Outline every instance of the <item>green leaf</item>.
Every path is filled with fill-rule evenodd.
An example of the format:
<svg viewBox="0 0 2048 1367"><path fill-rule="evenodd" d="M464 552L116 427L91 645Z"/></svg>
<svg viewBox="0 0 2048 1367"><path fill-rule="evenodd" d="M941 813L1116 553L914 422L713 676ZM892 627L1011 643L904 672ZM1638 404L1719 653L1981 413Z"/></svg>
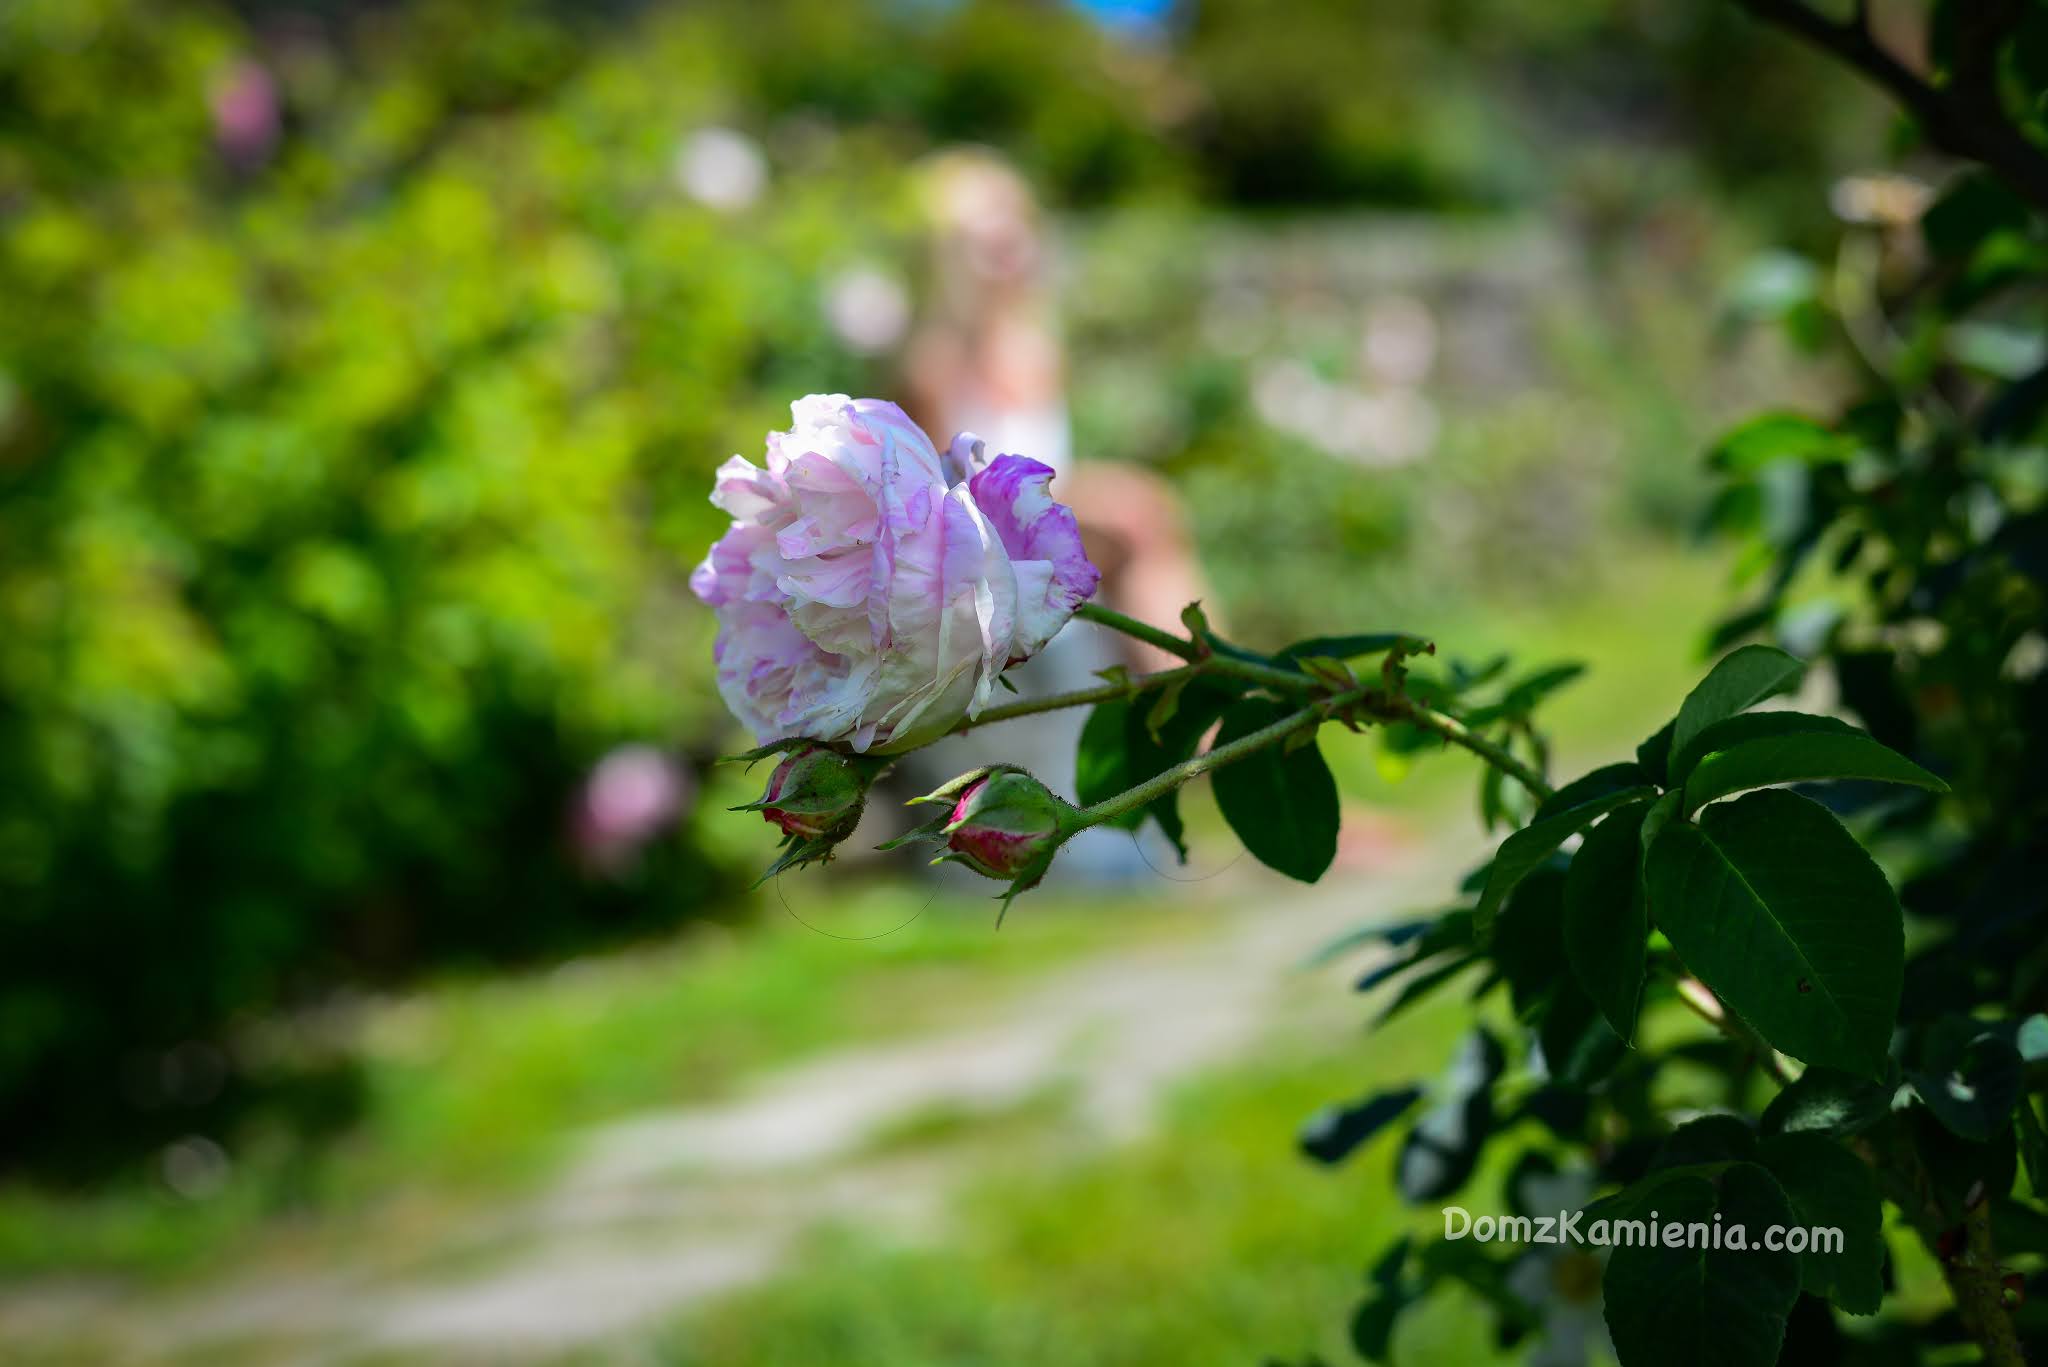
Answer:
<svg viewBox="0 0 2048 1367"><path fill-rule="evenodd" d="M1649 849L1657 837L1670 822L1679 817L1683 793L1676 791L1667 791L1653 802L1644 819L1641 829L1640 841L1645 859Z"/></svg>
<svg viewBox="0 0 2048 1367"><path fill-rule="evenodd" d="M1282 649L1273 657L1276 663L1289 666L1303 657L1320 656L1347 659L1387 651L1405 642L1417 642L1423 639L1408 633L1383 632L1346 635L1319 636L1296 642Z"/></svg>
<svg viewBox="0 0 2048 1367"><path fill-rule="evenodd" d="M1830 1247L1817 1241L1799 1255L1801 1282L1806 1293L1827 1299L1850 1314L1876 1314L1882 1299L1882 1209L1879 1194L1867 1165L1836 1140L1814 1133L1793 1133L1766 1139L1759 1147L1759 1158L1777 1180L1796 1211L1797 1223L1810 1229L1840 1231L1840 1247Z"/></svg>
<svg viewBox="0 0 2048 1367"><path fill-rule="evenodd" d="M1923 1105L1912 1105L1904 1113L1911 1141L1919 1150L1927 1171L1934 1199L1947 1223L1959 1223L1968 1207L1987 1197L1995 1200L2010 1193L2019 1168L2016 1139L2012 1126L1997 1130L1987 1142L1975 1142L1959 1137Z"/></svg>
<svg viewBox="0 0 2048 1367"><path fill-rule="evenodd" d="M1376 921L1354 927L1329 939L1300 962L1299 968L1310 969L1322 966L1355 949L1372 944L1383 944L1391 948L1410 944L1427 937L1438 928L1445 915L1462 914L1469 924L1469 913L1454 909L1434 917L1422 917L1396 922Z"/></svg>
<svg viewBox="0 0 2048 1367"><path fill-rule="evenodd" d="M1476 937L1483 943L1490 938L1492 924L1502 900L1524 877L1550 857L1567 839L1585 829L1603 815L1637 798L1653 796L1656 790L1646 785L1607 791L1535 821L1505 839L1496 853L1475 916Z"/></svg>
<svg viewBox="0 0 2048 1367"><path fill-rule="evenodd" d="M1495 968L1508 985L1512 1008L1518 1020L1533 1021L1558 981L1565 976L1563 925L1564 868L1553 861L1531 873L1505 900L1497 919L1490 954Z"/></svg>
<svg viewBox="0 0 2048 1367"><path fill-rule="evenodd" d="M1770 1252L1758 1246L1765 1227L1794 1223L1793 1207L1770 1173L1755 1163L1739 1162L1728 1166L1716 1182L1700 1175L1676 1175L1659 1182L1655 1195L1659 1232L1670 1225L1714 1227L1717 1212L1724 1227L1743 1226L1745 1248L1633 1244L1614 1248L1603 1279L1605 1317L1621 1367L1769 1367L1777 1361L1787 1316L1800 1291L1800 1258L1788 1252Z"/></svg>
<svg viewBox="0 0 2048 1367"><path fill-rule="evenodd" d="M1538 1034L1545 1069L1552 1078L1569 1087L1587 1088L1612 1072L1627 1051L1624 1039L1612 1028L1576 981L1568 976L1557 980L1544 1010Z"/></svg>
<svg viewBox="0 0 2048 1367"><path fill-rule="evenodd" d="M1835 818L1816 802L1785 790L1770 789L1708 808L1698 825L1672 821L1656 836L1647 854L1646 879L1650 912L1691 971L1772 1045L1795 1057L1876 1078L1882 1075L1899 1001L1903 974L1903 927L1897 900L1883 873Z"/></svg>
<svg viewBox="0 0 2048 1367"><path fill-rule="evenodd" d="M1407 980L1394 1000L1373 1023L1373 1029L1381 1028L1480 961L1480 956L1475 953L1466 953L1426 969Z"/></svg>
<svg viewBox="0 0 2048 1367"><path fill-rule="evenodd" d="M1576 980L1622 1042L1632 1041L1644 975L1648 919L1641 878L1641 828L1652 804L1636 800L1616 810L1588 833L1568 869L1564 893L1564 937L1567 961Z"/></svg>
<svg viewBox="0 0 2048 1367"><path fill-rule="evenodd" d="M1160 689L1157 698L1146 714L1145 721L1147 735L1157 744L1164 744L1163 729L1168 726L1177 712L1183 692L1188 681L1183 679L1169 683Z"/></svg>
<svg viewBox="0 0 2048 1367"><path fill-rule="evenodd" d="M1497 826L1514 824L1505 800L1503 771L1491 765L1484 765L1482 769L1479 790L1479 806L1482 828L1490 834Z"/></svg>
<svg viewBox="0 0 2048 1367"><path fill-rule="evenodd" d="M1475 728L1484 727L1503 718L1525 717L1549 694L1575 680L1585 672L1586 666L1579 662L1567 662L1534 672L1511 686L1496 703L1472 710L1465 718L1468 725Z"/></svg>
<svg viewBox="0 0 2048 1367"><path fill-rule="evenodd" d="M1857 729L1835 719L1788 712L1765 712L1733 717L1704 729L1674 762L1674 780L1683 782L1687 811L1732 793L1768 785L1836 779L1857 779L1904 784L1945 792L1947 786L1941 779Z"/></svg>
<svg viewBox="0 0 2048 1367"><path fill-rule="evenodd" d="M1405 1139L1397 1161L1396 1182L1403 1198L1411 1204L1440 1199L1459 1189L1471 1175L1493 1127L1492 1086L1506 1064L1501 1046L1484 1027L1475 1027L1463 1038L1444 1075L1434 1090L1438 1102L1422 1116Z"/></svg>
<svg viewBox="0 0 2048 1367"><path fill-rule="evenodd" d="M1349 1106L1325 1108L1305 1123L1298 1137L1298 1145L1306 1155L1326 1164L1338 1163L1410 1109L1424 1095L1418 1087L1406 1087L1381 1092Z"/></svg>
<svg viewBox="0 0 2048 1367"><path fill-rule="evenodd" d="M1842 459L1854 450L1853 443L1842 434L1811 418L1792 413L1766 413L1746 421L1724 435L1709 452L1709 461L1717 470L1734 475L1751 473L1779 459L1814 463Z"/></svg>
<svg viewBox="0 0 2048 1367"><path fill-rule="evenodd" d="M1763 700L1797 685L1804 668L1799 661L1786 652L1762 644L1739 647L1717 663L1711 671L1686 697L1674 722L1670 746L1673 765L1668 774L1674 787L1684 778L1676 767L1676 761L1686 754L1690 741L1707 727L1743 711Z"/></svg>
<svg viewBox="0 0 2048 1367"><path fill-rule="evenodd" d="M1636 752L1638 764L1646 774L1654 776L1667 775L1670 765L1672 736L1675 729L1675 718L1638 745Z"/></svg>
<svg viewBox="0 0 2048 1367"><path fill-rule="evenodd" d="M1872 1127L1889 1115L1896 1086L1890 1082L1876 1082L1833 1068L1813 1065L1771 1101L1761 1116L1761 1128L1764 1135L1811 1133L1852 1136Z"/></svg>
<svg viewBox="0 0 2048 1367"><path fill-rule="evenodd" d="M1135 776L1137 764L1127 740L1132 707L1128 699L1116 699L1095 705L1083 727L1077 756L1076 797L1081 806L1092 805L1124 791L1143 779ZM1144 819L1144 811L1133 811L1115 819L1114 824L1135 829Z"/></svg>
<svg viewBox="0 0 2048 1367"><path fill-rule="evenodd" d="M1697 1167L1753 1159L1757 1152L1757 1138L1746 1121L1734 1115L1714 1113L1698 1117L1680 1126L1663 1140L1652 1161L1651 1171Z"/></svg>
<svg viewBox="0 0 2048 1367"><path fill-rule="evenodd" d="M1964 1017L1950 1017L1936 1023L1923 1037L1919 1065L1906 1072L1915 1092L1946 1128L1965 1139L1982 1143L2007 1126L2023 1087L2023 1061L2014 1044L1980 1022Z"/></svg>
<svg viewBox="0 0 2048 1367"><path fill-rule="evenodd" d="M1369 1272L1373 1293L1359 1305L1351 1321L1350 1330L1352 1345L1362 1358L1371 1363L1389 1362L1391 1338L1396 1320L1412 1298L1405 1284L1404 1273L1412 1242L1410 1236L1404 1236L1391 1245Z"/></svg>
<svg viewBox="0 0 2048 1367"><path fill-rule="evenodd" d="M1624 762L1600 767L1565 784L1537 807L1532 820L1539 821L1607 795L1644 787L1654 782L1653 776L1636 764Z"/></svg>
<svg viewBox="0 0 2048 1367"><path fill-rule="evenodd" d="M1351 1345L1362 1360L1376 1364L1390 1362L1390 1344L1396 1321L1408 1303L1408 1299L1398 1288L1380 1292L1364 1299L1354 1312L1349 1328Z"/></svg>
<svg viewBox="0 0 2048 1367"><path fill-rule="evenodd" d="M1289 753L1272 746L1213 771L1214 794L1221 812L1249 851L1269 867L1304 882L1315 882L1334 860L1340 817L1336 784L1317 746L1309 745ZM1220 746L1277 722L1295 710L1291 705L1254 699L1237 702L1225 713L1216 744Z"/></svg>
<svg viewBox="0 0 2048 1367"><path fill-rule="evenodd" d="M1986 239L2000 233L2027 233L2032 212L2025 201L1990 172L1976 171L1957 177L1921 217L1922 236L1930 252L1938 258L1956 260L1972 255Z"/></svg>
<svg viewBox="0 0 2048 1367"><path fill-rule="evenodd" d="M2008 1197L1994 1200L1990 1203L1989 1215L1993 1244L2003 1258L2018 1254L2048 1255L2048 1215L2028 1204Z"/></svg>
<svg viewBox="0 0 2048 1367"><path fill-rule="evenodd" d="M1386 981L1448 951L1462 951L1470 948L1471 918L1469 910L1455 909L1446 913L1415 937L1405 956L1392 956L1368 969L1354 984L1354 991L1368 991Z"/></svg>
<svg viewBox="0 0 2048 1367"><path fill-rule="evenodd" d="M1084 725L1077 758L1076 795L1081 805L1092 805L1147 780L1192 755L1202 736L1240 693L1237 688L1211 679L1189 681L1179 692L1177 705L1153 724L1161 700L1142 695L1097 704ZM1185 849L1177 792L1168 792L1145 807L1116 819L1114 825L1133 830L1151 816L1185 859Z"/></svg>
<svg viewBox="0 0 2048 1367"><path fill-rule="evenodd" d="M2044 1128L2031 1098L2023 1095L2019 1100L2015 1112L2016 1145L2033 1190L2037 1195L2048 1191L2048 1131ZM2048 1254L2048 1245L2037 1250ZM2048 1225L2048 1216L2042 1216L2043 1223ZM2000 1247L2008 1246L2001 1241Z"/></svg>

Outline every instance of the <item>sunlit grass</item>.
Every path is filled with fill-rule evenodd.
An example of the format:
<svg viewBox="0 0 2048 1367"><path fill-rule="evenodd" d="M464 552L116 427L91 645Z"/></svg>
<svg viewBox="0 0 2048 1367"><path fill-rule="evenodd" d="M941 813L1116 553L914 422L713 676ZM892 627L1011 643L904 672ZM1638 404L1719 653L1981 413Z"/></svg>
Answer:
<svg viewBox="0 0 2048 1367"><path fill-rule="evenodd" d="M337 1053L360 1066L365 1100L358 1121L328 1148L310 1151L279 1136L249 1135L230 1151L235 1166L225 1190L200 1202L174 1196L147 1169L88 1193L61 1193L19 1184L0 1189L0 1270L179 1270L227 1252L268 1217L320 1218L322 1239L344 1233L365 1208L403 1203L433 1211L524 1186L546 1174L582 1128L637 1109L708 1098L775 1062L843 1043L929 1030L999 987L1103 946L1198 931L1206 920L1201 904L1148 888L1100 897L1047 891L993 934L993 902L972 894L816 869L792 875L785 894L812 924L799 924L769 888L757 920L739 929L703 926L657 946L578 959L547 971L441 980L330 1019L274 1021L259 1030L268 1049Z"/></svg>
<svg viewBox="0 0 2048 1367"><path fill-rule="evenodd" d="M1300 1362L1311 1351L1345 1362L1344 1330L1371 1258L1402 1231L1426 1232L1438 1213L1402 1206L1388 1180L1399 1126L1331 1170L1296 1155L1290 1139L1305 1117L1333 1098L1393 1081L1434 1075L1471 1013L1453 996L1371 1037L1291 1037L1273 1040L1258 1058L1198 1081L1170 1098L1158 1134L1125 1149L1079 1154L1064 1144L1057 1124L1023 1132L1006 1125L999 1143L981 1146L939 1243L918 1246L839 1225L819 1231L792 1266L770 1283L679 1324L664 1342L663 1360L684 1367L736 1364L831 1363L838 1367L958 1367L1019 1363L1100 1364ZM1494 1360L1483 1323L1453 1294L1417 1311L1401 1330L1409 1361L1479 1363ZM1472 1189L1495 1186L1500 1164L1489 1164Z"/></svg>
<svg viewBox="0 0 2048 1367"><path fill-rule="evenodd" d="M987 898L947 891L910 919L930 890L835 870L805 872L764 893L758 919L740 928L700 927L663 944L583 958L544 972L447 978L322 1019L273 1021L259 1031L271 1047L351 1058L362 1070L364 1108L354 1126L324 1150L254 1133L229 1148L235 1169L221 1194L196 1203L172 1195L148 1169L87 1194L0 1188L0 1271L181 1271L285 1252L317 1262L372 1228L432 1229L547 1177L583 1129L637 1110L716 1096L774 1064L836 1045L936 1029L1002 986L1111 945L1202 932L1214 911L1169 885L1095 895L1038 894L995 935ZM978 1361L929 1346L977 1334L1007 1352L1045 1343L1029 1360L1064 1360L1065 1336L1096 1339L1088 1314L1109 1316L1095 1361L1160 1360L1138 1353L1196 1342L1167 1336L1179 1319L1145 1302L1192 1300L1206 1334L1225 1310L1244 1327L1213 1342L1280 1351L1348 1304L1363 1260L1403 1218L1385 1187L1385 1154L1367 1152L1342 1175L1317 1172L1290 1156L1286 1140L1303 1116L1333 1095L1438 1067L1457 1012L1381 1039L1296 1041L1186 1094L1163 1137L1127 1154L1062 1155L1044 1141L1057 1108L1036 1101L1002 1117L912 1116L883 1138L892 1152L973 1143L972 1168L1001 1175L970 1200L969 1243L928 1253L871 1245L845 1232L822 1235L806 1263L820 1269L752 1299L798 1336L810 1317L866 1327L845 1361ZM1471 657L1508 649L1529 665L1580 657L1592 667L1546 709L1567 768L1619 754L1671 712L1697 672L1692 625L1721 589L1718 564L1668 551L1631 557L1630 591L1528 615L1442 623L1439 637ZM1353 809L1419 838L1470 818L1476 764L1462 755L1422 756L1398 784L1380 770L1375 738L1332 734L1325 746ZM1189 804L1198 868L1224 863L1231 842L1205 796ZM737 1309L708 1323L705 1343L736 1342ZM972 1307L1013 1292L1038 1314ZM1088 1268L1121 1290L1090 1300ZM1172 1294L1181 1273L1216 1296ZM1102 1249L1094 1260L1057 1247L1062 1238ZM759 843L759 832L742 823L730 834ZM926 1344L891 1359L889 1344ZM1032 1274L1047 1259L1066 1271Z"/></svg>

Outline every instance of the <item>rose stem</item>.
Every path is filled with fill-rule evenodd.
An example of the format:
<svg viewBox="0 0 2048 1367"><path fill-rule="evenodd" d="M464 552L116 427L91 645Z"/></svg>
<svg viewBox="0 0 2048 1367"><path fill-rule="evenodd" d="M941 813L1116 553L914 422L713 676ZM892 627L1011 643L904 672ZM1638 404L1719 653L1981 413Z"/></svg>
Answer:
<svg viewBox="0 0 2048 1367"><path fill-rule="evenodd" d="M1262 728L1163 770L1157 775L1082 811L1083 827L1103 824L1138 809L1199 775L1245 757L1282 740L1306 726L1317 725L1335 710L1364 699L1370 690L1358 689L1315 702Z"/></svg>

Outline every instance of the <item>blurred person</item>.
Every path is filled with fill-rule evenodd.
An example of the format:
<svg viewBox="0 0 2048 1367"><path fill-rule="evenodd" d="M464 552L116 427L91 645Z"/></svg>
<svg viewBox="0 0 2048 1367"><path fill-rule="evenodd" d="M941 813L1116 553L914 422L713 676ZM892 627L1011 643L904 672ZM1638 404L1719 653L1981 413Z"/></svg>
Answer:
<svg viewBox="0 0 2048 1367"><path fill-rule="evenodd" d="M1023 454L1054 469L1056 495L1075 510L1091 558L1104 575L1094 601L1152 620L1175 622L1186 604L1204 596L1180 499L1162 478L1135 465L1074 461L1050 250L1040 209L1025 179L993 151L963 149L941 154L926 169L925 206L930 225L929 277L923 314L906 349L906 391L912 410L929 432L973 432L992 454ZM1172 667L1178 660L1111 632L1065 632L1016 677L1027 697L1087 687L1102 669L1121 664L1138 671ZM1074 794L1078 738L1087 713L1077 709L1003 723L1012 733L1028 728L1038 776L1058 792ZM1141 875L1147 862L1123 831L1100 830L1075 841L1061 862L1067 873L1099 878ZM934 785L990 757L985 742L967 736L930 748L905 763L909 781Z"/></svg>

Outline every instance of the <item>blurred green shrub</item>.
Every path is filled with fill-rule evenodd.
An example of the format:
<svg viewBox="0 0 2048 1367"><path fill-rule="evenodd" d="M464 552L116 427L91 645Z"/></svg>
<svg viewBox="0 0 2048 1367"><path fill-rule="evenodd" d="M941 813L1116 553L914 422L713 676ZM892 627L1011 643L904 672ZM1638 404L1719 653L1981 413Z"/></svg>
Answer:
<svg viewBox="0 0 2048 1367"><path fill-rule="evenodd" d="M708 756L723 724L703 679L709 629L681 582L720 520L702 499L711 465L780 423L789 397L818 389L887 392L886 343L834 329L829 298L851 271L914 282L917 217L906 167L938 143L983 140L1015 157L1055 204L1360 201L1475 206L1544 194L1524 114L1559 119L1557 90L1689 38L1689 28L1517 0L1382 9L1289 0L1284 21L1243 0L1191 3L1159 43L1116 43L1068 8L1034 1L706 0L682 3L17 0L0 6L0 1137L0 1160L38 1140L73 1157L78 1128L128 1143L192 1128L189 1113L139 1120L130 1075L240 1015L357 977L452 960L532 956L701 911L723 883L687 834L654 849L629 881L586 877L567 856L564 805L594 758L628 737ZM1409 494L1356 472L1322 473L1248 419L1242 359L1181 346L1140 311L1119 415L1104 383L1075 396L1087 451L1168 458L1213 513L1249 486L1297 517L1335 478L1340 527L1306 529L1298 562L1260 569L1230 525L1196 509L1230 597L1247 606L1418 545ZM1628 93L1717 138L1720 84ZM1535 49L1564 76L1521 81L1513 52ZM1803 124L1772 124L1795 163Z"/></svg>
<svg viewBox="0 0 2048 1367"><path fill-rule="evenodd" d="M1621 560L1633 541L1681 538L1703 513L1710 485L1684 453L1698 448L1722 416L1807 392L1822 376L1769 337L1734 339L1700 302L1727 261L1739 260L1746 234L1713 220L1698 183L1681 183L1633 243L1604 247L1529 214L1486 218L1361 214L1269 222L1134 209L1098 214L1070 226L1068 311L1077 446L1147 463L1169 474L1184 499L1220 617L1243 640L1271 645L1344 625L1437 620L1482 604L1490 614L1579 591Z"/></svg>
<svg viewBox="0 0 2048 1367"><path fill-rule="evenodd" d="M0 10L0 523L0 1144L10 1156L84 1122L121 1144L194 1119L156 1111L154 1059L238 1015L356 974L382 975L437 961L535 956L700 912L729 882L687 836L658 842L628 878L588 876L570 855L566 808L591 760L626 737L715 754L725 723L702 680L709 630L681 582L720 518L703 500L712 464L757 442L796 391L877 384L820 304L836 271L900 253L908 209L893 159L842 146L829 128L769 137L757 167L725 145L727 187L679 184L692 130L737 112L719 30L685 11L602 46L547 10L440 4L367 12L356 27L244 26L218 10L120 0L38 0Z"/></svg>

